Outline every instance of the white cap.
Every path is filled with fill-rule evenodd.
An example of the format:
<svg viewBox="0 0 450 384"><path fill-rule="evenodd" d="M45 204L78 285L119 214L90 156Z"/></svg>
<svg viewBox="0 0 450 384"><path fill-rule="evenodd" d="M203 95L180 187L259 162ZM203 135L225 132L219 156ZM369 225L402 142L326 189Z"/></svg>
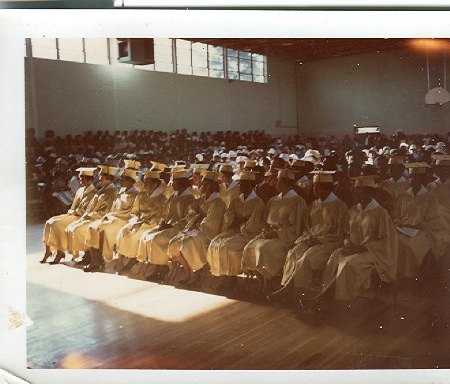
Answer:
<svg viewBox="0 0 450 384"><path fill-rule="evenodd" d="M95 167L80 167L75 170L80 173L78 174L81 176L89 176L93 177L94 175L94 173L97 168Z"/></svg>

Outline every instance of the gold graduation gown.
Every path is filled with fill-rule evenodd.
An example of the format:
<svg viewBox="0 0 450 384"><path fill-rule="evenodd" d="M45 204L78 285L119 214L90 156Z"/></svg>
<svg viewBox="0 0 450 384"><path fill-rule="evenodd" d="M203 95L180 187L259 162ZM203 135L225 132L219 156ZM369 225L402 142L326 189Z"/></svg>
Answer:
<svg viewBox="0 0 450 384"><path fill-rule="evenodd" d="M395 209L394 214L399 240L399 270L398 272L399 276L405 276L411 278L415 278L419 272L420 266L425 256L430 249L440 249L442 243L440 238L441 222L438 213L436 197L423 186L415 197L411 188L404 193L399 195L395 203ZM402 226L407 225L419 226L420 229L410 229Z"/></svg>
<svg viewBox="0 0 450 384"><path fill-rule="evenodd" d="M169 242L168 252L171 257L177 256L181 252L192 270L195 271L201 269L207 262L206 255L208 246L210 242L220 231L222 227L224 214L226 210L225 204L218 193L214 193L207 199L203 196L192 203L190 207L185 228L173 238Z"/></svg>
<svg viewBox="0 0 450 384"><path fill-rule="evenodd" d="M428 188L431 192L436 197L437 203L438 215L440 219L441 223L440 235L441 241L441 248L436 247L436 256L438 257L442 256L446 249L450 244L450 179L447 179L443 184L439 178L428 185Z"/></svg>
<svg viewBox="0 0 450 384"><path fill-rule="evenodd" d="M398 254L397 235L392 219L386 210L373 199L364 210L359 203L348 210L349 219L346 230L348 238L343 243L366 246L367 251L362 252L347 256L342 255L342 247L334 251L328 261L322 277L322 286L326 287L336 278L335 299L340 300L351 300L370 287L372 273L375 269L382 281L390 282L396 279Z"/></svg>
<svg viewBox="0 0 450 384"><path fill-rule="evenodd" d="M234 180L233 179L231 183L227 188L225 184L223 183L220 184L220 196L224 202L226 206L227 210L230 205L232 201L240 195L240 191L239 184Z"/></svg>
<svg viewBox="0 0 450 384"><path fill-rule="evenodd" d="M306 228L304 232L296 241L296 246L289 251L286 260L283 271L282 285L287 285L293 278L294 286L298 288L307 289L311 288L312 276L312 271L324 269L333 251L342 246L344 237L344 229L348 218L347 213L348 209L346 204L333 193L332 193L323 201L319 199L313 201L308 208ZM311 247L301 242L310 239L317 239L320 243Z"/></svg>
<svg viewBox="0 0 450 384"><path fill-rule="evenodd" d="M242 255L245 245L252 239L260 233L264 222L264 216L265 206L263 201L252 191L245 201L242 195L233 200L225 214L224 231L212 239L207 251L207 259L211 272L212 276L235 276L241 273L241 263ZM233 226L235 219L242 224Z"/></svg>
<svg viewBox="0 0 450 384"><path fill-rule="evenodd" d="M185 226L187 222L186 218L188 214L190 205L194 202L195 198L189 188L179 195L175 193L168 199L166 211L164 219L165 223L172 225L174 227L161 230L151 230L144 232L139 241L138 254L138 260L142 262L149 262L156 265L166 265L169 260L168 249L169 241L181 231Z"/></svg>
<svg viewBox="0 0 450 384"><path fill-rule="evenodd" d="M303 231L305 227L306 221L307 206L304 200L292 190L291 190L283 196L280 194L270 199L266 206L265 217L266 224L276 231L278 236L272 239L265 239L263 234L257 236L246 245L243 252L241 267L242 271L257 271L266 278L271 278L278 274L283 267L288 250L293 246L295 241Z"/></svg>
<svg viewBox="0 0 450 384"><path fill-rule="evenodd" d="M55 216L46 221L44 230L43 239L44 247L49 245L52 250L68 251L68 240L65 231L68 225L77 220L82 216L88 207L91 200L97 192L97 190L92 183L89 187L82 187L77 190L73 201L71 207L66 214Z"/></svg>
<svg viewBox="0 0 450 384"><path fill-rule="evenodd" d="M126 224L131 217L131 209L138 193L138 191L134 186L126 190L125 188L121 188L114 202L110 212L102 218L91 223L88 228L85 241L86 245L93 248L102 250L102 255L106 260L111 260L113 256L113 249L115 244L118 231ZM103 241L100 245L100 233L103 232Z"/></svg>
<svg viewBox="0 0 450 384"><path fill-rule="evenodd" d="M402 176L396 181L392 178L385 180L383 180L380 184L380 188L381 188L390 194L394 200L396 200L399 194L403 193L410 188L410 184L408 180L403 176Z"/></svg>
<svg viewBox="0 0 450 384"><path fill-rule="evenodd" d="M81 218L67 226L66 231L68 239L68 249L70 253L75 254L80 251L85 251L89 248L85 244L85 239L89 224L93 221L100 219L109 212L115 199L117 196L117 191L113 183L112 183L98 190L89 204L88 208Z"/></svg>
<svg viewBox="0 0 450 384"><path fill-rule="evenodd" d="M118 233L116 240L116 248L118 253L129 258L137 258L139 241L143 233L156 227L160 221L162 217L167 199L159 188L156 188L152 195L145 191L139 193L134 203L131 211L132 217L129 221ZM132 228L136 223L140 223L136 227Z"/></svg>

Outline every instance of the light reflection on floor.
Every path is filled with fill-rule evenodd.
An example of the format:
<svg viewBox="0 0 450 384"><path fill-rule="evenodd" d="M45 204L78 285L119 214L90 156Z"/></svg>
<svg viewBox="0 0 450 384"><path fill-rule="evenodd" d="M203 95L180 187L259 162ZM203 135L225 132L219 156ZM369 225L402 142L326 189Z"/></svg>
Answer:
<svg viewBox="0 0 450 384"><path fill-rule="evenodd" d="M57 265L39 264L38 260L42 257L42 252L27 255L27 282L39 285L72 295L90 300L97 301L109 306L158 320L172 322L181 322L204 313L235 302L225 297L187 290L177 289L169 285L162 285L108 273L85 273L81 270L63 264Z"/></svg>

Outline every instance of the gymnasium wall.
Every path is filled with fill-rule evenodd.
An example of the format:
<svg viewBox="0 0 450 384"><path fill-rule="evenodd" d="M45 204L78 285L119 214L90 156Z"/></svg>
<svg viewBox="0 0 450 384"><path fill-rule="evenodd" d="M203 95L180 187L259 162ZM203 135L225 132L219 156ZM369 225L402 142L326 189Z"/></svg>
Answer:
<svg viewBox="0 0 450 384"><path fill-rule="evenodd" d="M48 128L60 135L77 134L89 130L157 130L170 131L184 128L190 131L238 130L243 131L259 129L278 135L295 133L297 123L296 100L295 63L270 58L268 62L268 83L264 84L149 71L121 66L109 66L77 63L33 58L26 60L26 127L34 127L40 138Z"/></svg>
<svg viewBox="0 0 450 384"><path fill-rule="evenodd" d="M345 133L351 133L353 125L380 125L383 132L393 133L397 130L402 130L406 133L439 133L445 135L450 131L450 102L439 107L425 107L425 96L428 90L426 52L404 51L389 51L297 64L298 94L297 92L299 130L303 133L334 133L340 136ZM430 88L444 85L444 54L430 52L429 60ZM446 77L450 80L450 65L447 65Z"/></svg>

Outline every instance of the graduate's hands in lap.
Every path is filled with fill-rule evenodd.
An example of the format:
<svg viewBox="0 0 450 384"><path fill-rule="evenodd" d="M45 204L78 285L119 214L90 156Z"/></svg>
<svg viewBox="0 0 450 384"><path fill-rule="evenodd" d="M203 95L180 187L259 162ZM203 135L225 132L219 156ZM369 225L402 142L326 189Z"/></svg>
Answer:
<svg viewBox="0 0 450 384"><path fill-rule="evenodd" d="M367 249L364 245L360 245L350 244L346 246L345 246L342 251L342 255L347 256L355 254L360 253L367 251Z"/></svg>

